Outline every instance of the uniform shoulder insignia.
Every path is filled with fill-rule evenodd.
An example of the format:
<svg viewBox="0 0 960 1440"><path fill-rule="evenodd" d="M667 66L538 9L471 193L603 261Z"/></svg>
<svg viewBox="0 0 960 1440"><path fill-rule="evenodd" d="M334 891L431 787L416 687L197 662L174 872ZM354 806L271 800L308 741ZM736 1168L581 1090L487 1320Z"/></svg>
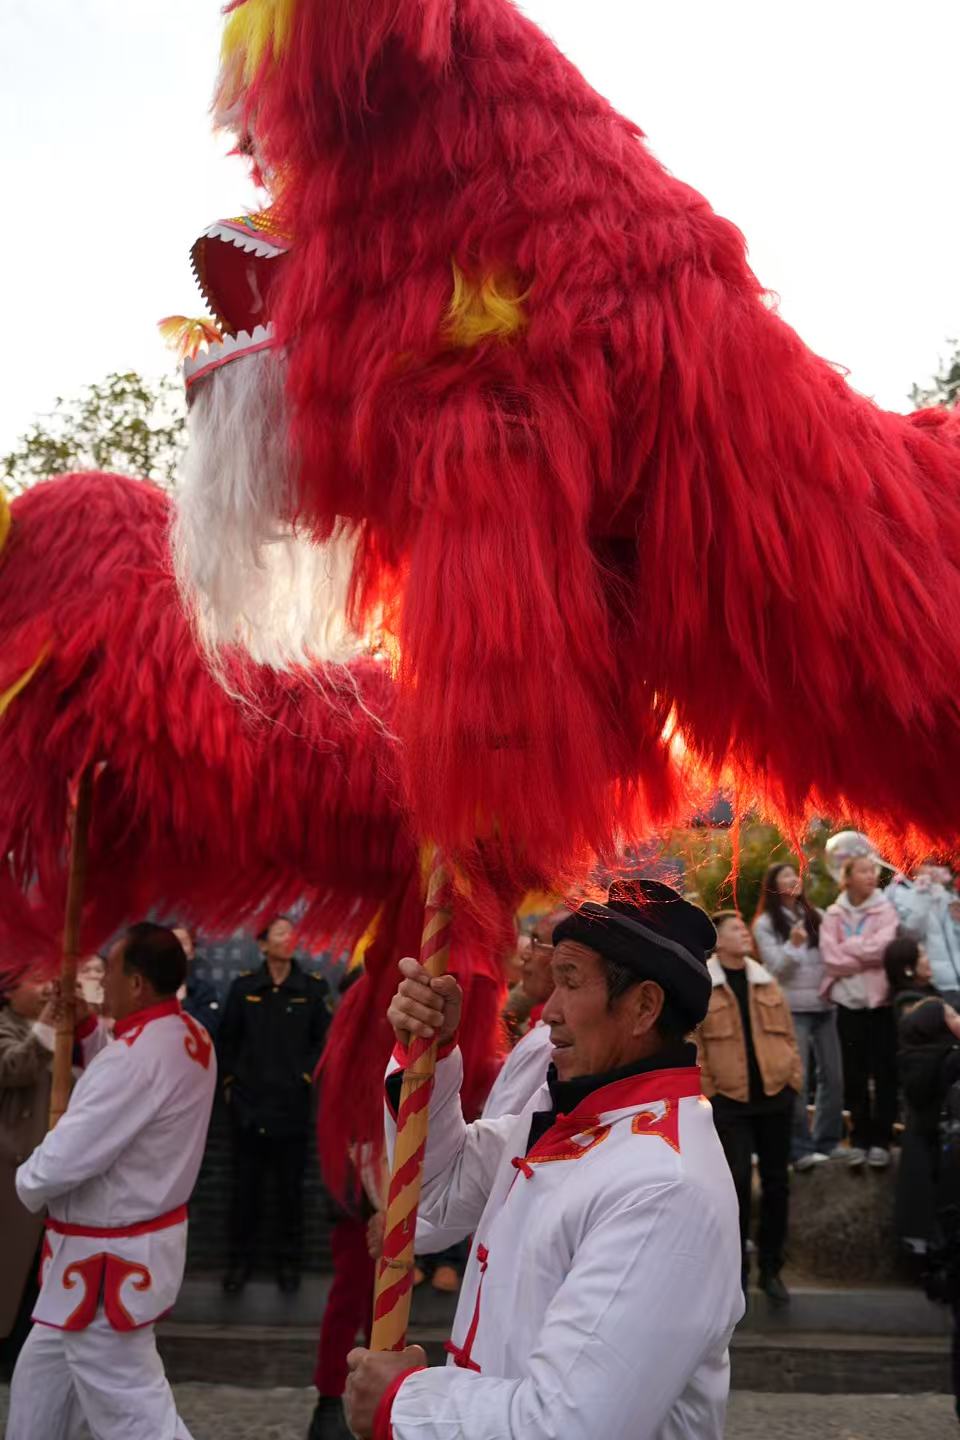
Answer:
<svg viewBox="0 0 960 1440"><path fill-rule="evenodd" d="M239 971L237 978L248 978L254 973L252 969L248 969Z"/></svg>

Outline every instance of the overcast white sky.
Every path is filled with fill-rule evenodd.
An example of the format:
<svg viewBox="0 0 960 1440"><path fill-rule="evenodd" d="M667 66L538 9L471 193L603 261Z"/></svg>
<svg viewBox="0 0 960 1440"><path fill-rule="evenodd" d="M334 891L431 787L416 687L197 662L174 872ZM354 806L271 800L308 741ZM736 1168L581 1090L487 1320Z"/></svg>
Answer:
<svg viewBox="0 0 960 1440"><path fill-rule="evenodd" d="M659 158L745 231L757 275L782 297L782 312L816 350L850 368L853 384L890 408L905 408L910 384L931 374L948 336L960 333L960 189L955 119L960 7L956 0L930 0L920 9L898 0L525 0L524 8L551 33L595 86L643 128ZM220 0L3 0L0 16L0 131L4 138L4 359L0 384L0 447L5 447L54 399L119 368L156 374L173 366L155 331L159 316L201 311L188 266L189 245L206 223L255 203L239 161L223 159L227 144L210 136L206 108L216 66Z"/></svg>

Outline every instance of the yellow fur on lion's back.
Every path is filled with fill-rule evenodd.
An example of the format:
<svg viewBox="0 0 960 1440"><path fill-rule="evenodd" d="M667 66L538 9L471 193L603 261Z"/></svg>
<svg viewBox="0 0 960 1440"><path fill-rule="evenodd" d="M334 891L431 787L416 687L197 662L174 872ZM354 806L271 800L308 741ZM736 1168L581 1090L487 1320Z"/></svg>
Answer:
<svg viewBox="0 0 960 1440"><path fill-rule="evenodd" d="M445 325L446 332L455 345L468 347L490 338L509 339L525 327L526 319L522 307L523 296L516 294L509 280L503 277L489 276L479 283L469 279L454 260L452 267L454 283L453 294L447 314Z"/></svg>

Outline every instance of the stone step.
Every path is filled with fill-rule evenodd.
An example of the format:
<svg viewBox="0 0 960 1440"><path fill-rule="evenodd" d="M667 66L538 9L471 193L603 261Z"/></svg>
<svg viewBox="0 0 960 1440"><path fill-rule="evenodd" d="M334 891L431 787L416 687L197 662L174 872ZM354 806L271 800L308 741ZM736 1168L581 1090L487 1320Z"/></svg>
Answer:
<svg viewBox="0 0 960 1440"><path fill-rule="evenodd" d="M762 1293L751 1291L748 1311L738 1331L778 1334L823 1333L866 1335L947 1336L951 1328L947 1308L931 1304L919 1290L899 1287L812 1287L790 1282L792 1303L780 1311L769 1305ZM239 1297L224 1296L219 1275L187 1276L171 1318L174 1322L220 1326L319 1327L330 1285L330 1275L317 1273L304 1275L300 1291L295 1296L282 1295L271 1278L253 1278ZM435 1293L427 1283L413 1293L412 1325L450 1335L457 1297Z"/></svg>
<svg viewBox="0 0 960 1440"><path fill-rule="evenodd" d="M738 1331L731 1347L732 1388L752 1392L812 1394L948 1394L952 1391L949 1337L796 1333L773 1335Z"/></svg>
<svg viewBox="0 0 960 1440"><path fill-rule="evenodd" d="M820 1394L950 1393L949 1336L849 1334L785 1331L769 1333L740 1329L732 1344L732 1386L739 1390ZM236 1325L187 1323L168 1320L158 1327L159 1346L173 1383L199 1381L256 1387L303 1386L313 1373L317 1341L317 1325ZM411 1326L410 1342L423 1344L431 1364L443 1364L448 1327Z"/></svg>

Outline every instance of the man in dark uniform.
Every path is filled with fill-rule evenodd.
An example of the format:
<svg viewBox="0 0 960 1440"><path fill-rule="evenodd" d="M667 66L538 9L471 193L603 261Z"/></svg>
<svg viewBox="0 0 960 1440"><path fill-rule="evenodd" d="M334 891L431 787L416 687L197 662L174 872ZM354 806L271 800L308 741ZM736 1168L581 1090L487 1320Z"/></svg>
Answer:
<svg viewBox="0 0 960 1440"><path fill-rule="evenodd" d="M258 938L265 959L259 970L239 976L231 985L219 1034L220 1068L232 1122L234 1161L230 1240L230 1265L223 1284L227 1293L238 1293L249 1277L255 1253L263 1178L269 1171L275 1175L279 1204L274 1249L278 1285L288 1294L299 1287L302 1243L303 1182L310 1121L312 1079L330 1020L326 985L321 976L304 973L293 958L296 936L289 918L276 917Z"/></svg>

